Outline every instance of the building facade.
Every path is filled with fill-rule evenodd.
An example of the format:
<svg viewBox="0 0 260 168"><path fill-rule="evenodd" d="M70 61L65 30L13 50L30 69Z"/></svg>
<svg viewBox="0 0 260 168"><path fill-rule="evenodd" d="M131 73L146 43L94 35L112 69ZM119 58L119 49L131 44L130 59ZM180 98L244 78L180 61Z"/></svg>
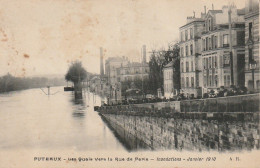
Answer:
<svg viewBox="0 0 260 168"><path fill-rule="evenodd" d="M202 15L201 18L189 17L187 17L187 22L184 26L180 27L180 40L179 44L180 48L180 63L181 85L181 93L188 97L192 95L196 97L201 96L201 85L202 87L201 78L201 72L202 68L200 59L201 55L201 33L203 29L204 21L204 15Z"/></svg>
<svg viewBox="0 0 260 168"><path fill-rule="evenodd" d="M106 60L105 69L107 79L108 89L109 93L108 94L109 104L118 103L120 103L122 99L122 95L121 94L122 90L121 85L122 82L126 81L130 82L136 80L143 80L148 79L149 75L149 66L146 62L145 58L142 59L142 63L136 62L131 62L125 57L111 57ZM145 47L143 50L143 57L145 56Z"/></svg>
<svg viewBox="0 0 260 168"><path fill-rule="evenodd" d="M245 86L251 91L254 89L259 91L260 87L259 70L259 0L247 0L246 2L245 15L245 44L246 42L245 49ZM250 69L250 64L252 63L255 62L256 64L255 70ZM253 83L253 79L252 75L255 75L254 76L254 81ZM254 74L253 74L253 70L254 72Z"/></svg>
<svg viewBox="0 0 260 168"><path fill-rule="evenodd" d="M121 82L128 81L133 81L138 79L140 80L144 79L148 79L149 75L149 65L146 63L142 63L134 62L130 63L129 61L129 63L119 68L120 76L120 80Z"/></svg>
<svg viewBox="0 0 260 168"><path fill-rule="evenodd" d="M238 9L234 6L229 7L227 6L223 6L222 10L209 10L205 18L204 30L201 37L202 41L202 54L203 76L203 93L207 93L210 90L215 90L221 86L228 88L232 84L231 73L231 64L233 64L233 85L240 86L244 86L244 72L245 48L244 13L244 9ZM231 25L231 36L230 38L229 21L229 12L231 12L231 17L230 21ZM232 53L232 63L230 57L230 56Z"/></svg>
<svg viewBox="0 0 260 168"><path fill-rule="evenodd" d="M128 64L129 62L127 58L125 57L111 57L107 59L105 65L105 70L107 81L107 94L108 104L113 104L120 103L122 99L121 94L120 71L120 67L122 67Z"/></svg>
<svg viewBox="0 0 260 168"><path fill-rule="evenodd" d="M125 57L111 57L107 59L105 65L105 72L108 80L108 84L110 85L114 85L119 82L120 82L120 69L118 68L125 66L129 64L129 62L127 58Z"/></svg>
<svg viewBox="0 0 260 168"><path fill-rule="evenodd" d="M176 92L174 92L173 74L174 73L173 68L173 62L168 63L165 67L164 65L163 71L164 87L164 97L169 98L173 97L174 93L176 94Z"/></svg>

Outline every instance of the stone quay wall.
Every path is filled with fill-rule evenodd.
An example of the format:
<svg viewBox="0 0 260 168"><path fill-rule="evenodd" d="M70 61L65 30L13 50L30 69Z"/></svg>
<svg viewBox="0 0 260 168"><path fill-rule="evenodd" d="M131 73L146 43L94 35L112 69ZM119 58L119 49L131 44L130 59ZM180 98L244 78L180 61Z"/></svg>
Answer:
<svg viewBox="0 0 260 168"><path fill-rule="evenodd" d="M259 94L252 94L250 95L236 96L230 97L195 100L164 102L154 103L136 104L112 106L101 106L98 110L103 119L109 124L117 135L127 144L129 149L133 150L141 148L146 148L158 150L168 150L172 149L181 150L196 150L200 151L211 150L226 151L224 150L259 149Z"/></svg>
<svg viewBox="0 0 260 168"><path fill-rule="evenodd" d="M224 151L229 150L233 151L238 150L248 150L259 149L259 113L248 113L243 120L239 120L239 117L235 120L230 121L222 120L183 119L145 116L120 115L110 114L100 114L116 134L127 144L129 150L143 149L158 150L180 150L203 151Z"/></svg>

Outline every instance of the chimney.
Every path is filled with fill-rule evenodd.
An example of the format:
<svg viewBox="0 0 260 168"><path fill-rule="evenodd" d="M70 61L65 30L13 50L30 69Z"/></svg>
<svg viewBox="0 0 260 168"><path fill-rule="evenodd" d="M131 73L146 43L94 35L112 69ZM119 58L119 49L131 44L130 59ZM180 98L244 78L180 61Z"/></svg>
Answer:
<svg viewBox="0 0 260 168"><path fill-rule="evenodd" d="M143 45L142 50L142 62L145 63L146 63L146 45Z"/></svg>
<svg viewBox="0 0 260 168"><path fill-rule="evenodd" d="M103 77L104 76L104 72L103 61L103 49L104 48L100 47L100 76Z"/></svg>
<svg viewBox="0 0 260 168"><path fill-rule="evenodd" d="M204 6L204 12L206 15L206 6Z"/></svg>

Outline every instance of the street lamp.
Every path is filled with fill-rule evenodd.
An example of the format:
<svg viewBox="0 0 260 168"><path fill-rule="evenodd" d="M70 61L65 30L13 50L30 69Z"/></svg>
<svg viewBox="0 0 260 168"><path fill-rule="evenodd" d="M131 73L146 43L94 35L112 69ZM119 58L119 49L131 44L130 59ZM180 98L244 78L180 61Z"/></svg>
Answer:
<svg viewBox="0 0 260 168"><path fill-rule="evenodd" d="M257 66L257 63L254 59L251 63L250 61L249 67L252 72L252 76L253 88L253 92L254 90L254 72Z"/></svg>

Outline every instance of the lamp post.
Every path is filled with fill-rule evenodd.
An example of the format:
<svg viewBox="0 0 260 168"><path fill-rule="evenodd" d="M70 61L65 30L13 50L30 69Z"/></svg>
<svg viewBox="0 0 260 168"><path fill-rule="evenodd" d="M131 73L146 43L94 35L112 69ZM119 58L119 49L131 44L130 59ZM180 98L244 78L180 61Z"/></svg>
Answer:
<svg viewBox="0 0 260 168"><path fill-rule="evenodd" d="M253 92L254 90L254 82L255 84L254 79L254 72L256 68L257 64L258 63L254 60L253 59L251 63L250 61L249 67L252 72L252 76L253 88Z"/></svg>

